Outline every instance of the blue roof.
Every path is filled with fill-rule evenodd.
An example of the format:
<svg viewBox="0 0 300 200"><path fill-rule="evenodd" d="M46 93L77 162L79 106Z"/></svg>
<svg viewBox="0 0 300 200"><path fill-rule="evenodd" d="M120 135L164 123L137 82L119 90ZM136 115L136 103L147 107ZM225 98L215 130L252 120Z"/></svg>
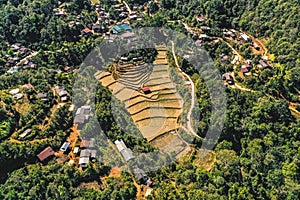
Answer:
<svg viewBox="0 0 300 200"><path fill-rule="evenodd" d="M18 72L19 69L16 67L15 67L11 69L7 72L12 74Z"/></svg>
<svg viewBox="0 0 300 200"><path fill-rule="evenodd" d="M127 24L120 24L122 25L117 25L113 26L112 30L114 34L116 34L128 31L132 31L132 28Z"/></svg>

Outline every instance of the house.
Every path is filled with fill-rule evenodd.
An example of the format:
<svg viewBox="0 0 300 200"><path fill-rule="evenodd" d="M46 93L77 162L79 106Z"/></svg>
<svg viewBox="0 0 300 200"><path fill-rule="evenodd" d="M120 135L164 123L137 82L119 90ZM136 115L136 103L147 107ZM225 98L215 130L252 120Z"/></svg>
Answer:
<svg viewBox="0 0 300 200"><path fill-rule="evenodd" d="M13 98L17 100L21 99L22 97L23 99L23 94L19 93L14 95L13 94Z"/></svg>
<svg viewBox="0 0 300 200"><path fill-rule="evenodd" d="M67 65L64 69L65 72L66 70L66 72L70 70L72 68L68 66Z"/></svg>
<svg viewBox="0 0 300 200"><path fill-rule="evenodd" d="M125 149L127 148L124 142L122 141L124 140L117 140L114 142L119 152L120 152Z"/></svg>
<svg viewBox="0 0 300 200"><path fill-rule="evenodd" d="M38 93L37 96L37 98L42 100L43 101L49 101L48 94L46 93Z"/></svg>
<svg viewBox="0 0 300 200"><path fill-rule="evenodd" d="M63 86L55 86L55 90L57 95L60 97L67 96L68 94L68 93Z"/></svg>
<svg viewBox="0 0 300 200"><path fill-rule="evenodd" d="M84 149L85 150L81 150L80 155L79 165L82 167L86 167L88 163L90 160L90 158L95 158L96 156L97 151L96 150Z"/></svg>
<svg viewBox="0 0 300 200"><path fill-rule="evenodd" d="M121 57L120 60L123 61L129 61L129 58L127 57Z"/></svg>
<svg viewBox="0 0 300 200"><path fill-rule="evenodd" d="M79 165L82 167L87 167L88 162L89 164L90 157L80 157L79 161Z"/></svg>
<svg viewBox="0 0 300 200"><path fill-rule="evenodd" d="M61 11L56 11L55 14L57 16L65 16L68 14L63 10L59 10Z"/></svg>
<svg viewBox="0 0 300 200"><path fill-rule="evenodd" d="M37 155L38 159L42 162L44 161L53 155L54 155L54 150L50 147L46 147L44 150Z"/></svg>
<svg viewBox="0 0 300 200"><path fill-rule="evenodd" d="M136 20L138 16L136 16L138 15L133 13L129 15L129 20L131 21Z"/></svg>
<svg viewBox="0 0 300 200"><path fill-rule="evenodd" d="M153 189L149 188L148 187L145 194L145 198L146 197L150 195L151 195L151 193Z"/></svg>
<svg viewBox="0 0 300 200"><path fill-rule="evenodd" d="M78 116L75 116L74 120L74 124L79 124L77 125L81 124L84 124L86 120L85 116L81 115L76 115Z"/></svg>
<svg viewBox="0 0 300 200"><path fill-rule="evenodd" d="M136 166L133 170L133 174L134 174L136 179L142 183L146 183L148 179L147 180L147 176L145 172L143 172L145 171L137 167Z"/></svg>
<svg viewBox="0 0 300 200"><path fill-rule="evenodd" d="M259 61L259 65L258 68L262 70L262 69L269 68L270 68L270 66L267 62L266 60L262 59Z"/></svg>
<svg viewBox="0 0 300 200"><path fill-rule="evenodd" d="M230 58L230 57L231 56L222 54L221 57L220 61L222 61L220 62L224 64L228 62L229 62Z"/></svg>
<svg viewBox="0 0 300 200"><path fill-rule="evenodd" d="M20 138L24 138L25 137L32 132L32 129L26 129L23 133L19 135Z"/></svg>
<svg viewBox="0 0 300 200"><path fill-rule="evenodd" d="M244 75L249 75L250 69L247 65L244 64L243 66L242 64L241 71Z"/></svg>
<svg viewBox="0 0 300 200"><path fill-rule="evenodd" d="M18 67L14 67L10 69L7 71L7 72L11 74L15 73L19 71L19 68Z"/></svg>
<svg viewBox="0 0 300 200"><path fill-rule="evenodd" d="M28 89L33 89L33 85L29 84L26 84L21 87Z"/></svg>
<svg viewBox="0 0 300 200"><path fill-rule="evenodd" d="M87 36L91 36L93 33L91 29L90 31L90 29L86 27L87 28L84 28L81 32L82 35Z"/></svg>
<svg viewBox="0 0 300 200"><path fill-rule="evenodd" d="M204 16L206 15L200 15L197 19L198 22L204 22L208 19Z"/></svg>
<svg viewBox="0 0 300 200"><path fill-rule="evenodd" d="M201 40L196 40L195 44L198 48L199 47L201 46L203 41Z"/></svg>
<svg viewBox="0 0 300 200"><path fill-rule="evenodd" d="M83 157L90 157L90 151L87 149L83 149L85 150L81 150L80 154L80 158Z"/></svg>
<svg viewBox="0 0 300 200"><path fill-rule="evenodd" d="M253 42L252 45L255 49L259 51L260 49L260 47L257 43Z"/></svg>
<svg viewBox="0 0 300 200"><path fill-rule="evenodd" d="M18 88L14 89L13 89L8 92L12 95L18 94L20 91L20 89Z"/></svg>
<svg viewBox="0 0 300 200"><path fill-rule="evenodd" d="M64 102L65 102L69 99L68 98L67 96L63 96L62 98L61 96L61 101Z"/></svg>
<svg viewBox="0 0 300 200"><path fill-rule="evenodd" d="M132 57L132 61L136 62L137 61L141 61L143 59L139 57L138 58L134 57L133 59Z"/></svg>
<svg viewBox="0 0 300 200"><path fill-rule="evenodd" d="M21 49L21 44L19 43L14 43L16 44L12 44L10 48L11 50L15 52L19 51L20 47Z"/></svg>
<svg viewBox="0 0 300 200"><path fill-rule="evenodd" d="M125 32L131 32L132 30L132 28L127 24L126 23L122 24L116 25L112 27L112 33L115 34L119 34Z"/></svg>
<svg viewBox="0 0 300 200"><path fill-rule="evenodd" d="M95 32L98 32L99 33L103 30L101 25L99 24L95 24L92 26L92 30ZM103 28L104 28L104 27L103 26Z"/></svg>
<svg viewBox="0 0 300 200"><path fill-rule="evenodd" d="M225 37L230 37L234 39L236 38L236 35L231 31L224 31L223 33Z"/></svg>
<svg viewBox="0 0 300 200"><path fill-rule="evenodd" d="M251 38L247 35L244 33L240 33L240 38L245 42L250 42L251 40Z"/></svg>
<svg viewBox="0 0 300 200"><path fill-rule="evenodd" d="M153 180L150 178L148 178L147 182L146 180L146 185L151 186L153 184Z"/></svg>
<svg viewBox="0 0 300 200"><path fill-rule="evenodd" d="M201 40L208 38L208 35L204 34L200 34L199 37L199 39L203 39Z"/></svg>
<svg viewBox="0 0 300 200"><path fill-rule="evenodd" d="M82 125L83 124L87 121L88 121L89 117L92 116L91 106L81 106L81 107L77 109L76 114L75 112L74 124Z"/></svg>
<svg viewBox="0 0 300 200"><path fill-rule="evenodd" d="M145 94L150 94L151 92L150 87L146 87L148 86L144 87L143 86L142 90L144 93Z"/></svg>
<svg viewBox="0 0 300 200"><path fill-rule="evenodd" d="M234 58L231 63L231 64L235 64L239 62L239 58L236 54Z"/></svg>
<svg viewBox="0 0 300 200"><path fill-rule="evenodd" d="M91 139L84 139L81 141L80 148L94 148L95 146L95 139L93 138L89 138Z"/></svg>
<svg viewBox="0 0 300 200"><path fill-rule="evenodd" d="M222 79L228 83L229 85L233 85L234 84L234 80L231 74L230 73L226 73L222 75Z"/></svg>
<svg viewBox="0 0 300 200"><path fill-rule="evenodd" d="M64 142L60 149L61 151L65 152L68 148L70 144L69 142Z"/></svg>
<svg viewBox="0 0 300 200"><path fill-rule="evenodd" d="M128 162L130 160L135 158L135 156L134 156L132 151L130 150L132 149L127 148L121 151L120 152L125 161Z"/></svg>
<svg viewBox="0 0 300 200"><path fill-rule="evenodd" d="M118 151L119 151L126 162L130 160L135 158L131 150L132 149L127 148L124 142L122 141L124 140L117 140L116 139L115 144L117 147Z"/></svg>

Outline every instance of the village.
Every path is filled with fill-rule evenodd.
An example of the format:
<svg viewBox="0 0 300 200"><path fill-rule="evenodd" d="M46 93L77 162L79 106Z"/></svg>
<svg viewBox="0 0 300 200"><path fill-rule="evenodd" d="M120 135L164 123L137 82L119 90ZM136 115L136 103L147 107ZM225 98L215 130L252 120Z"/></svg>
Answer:
<svg viewBox="0 0 300 200"><path fill-rule="evenodd" d="M167 153L174 153L177 160L187 155L191 155L191 145L184 140L179 133L179 129L184 128L189 134L193 135L191 128L186 124L182 128L178 121L182 114L184 101L176 90L176 86L172 82L168 71L169 65L167 50L165 46L156 46L157 53L151 69L147 64L142 56L134 56L124 55L117 58L110 71L95 73L95 78L124 104L133 121L143 136L150 144ZM7 88L4 92L13 99L13 106L20 114L25 113L29 108L34 109L33 104L38 103L48 113L40 120L38 114L27 123L15 129L8 138L10 142L20 143L40 141L44 141L46 138L38 137L36 132L45 130L51 126L52 120L62 108L67 107L72 120L69 131L64 132L65 136L58 151L49 144L36 154L36 157L42 165L46 166L49 162L68 163L69 167L74 167L82 172L102 159L97 144L97 137L81 137L81 131L94 114L93 108L89 103L77 108L72 102L72 92L70 87L66 87L65 80L77 73L78 69L73 66L65 66L60 69L51 69L47 71L61 81L61 84L52 84L51 87L37 88L28 78L28 83ZM167 22L181 24L185 31L193 38L195 47L201 48L207 45L225 44L230 51L221 54L215 59L220 65L225 66L227 71L222 71L220 78L226 87L249 92L257 92L244 83L252 77L259 77L264 70L272 70L274 66L274 55L269 53L264 43L247 32L230 29L223 29L220 36L210 36L211 29L208 25L205 14L198 16L197 21L201 24L200 28L192 27L182 20L171 20ZM64 8L68 6L66 2L51 12L55 17L68 19L68 27L80 29L80 38L101 38L112 43L117 38L121 38L134 47L137 40L134 31L135 24L143 21L143 17L148 8L144 6L130 8L125 1L112 1L113 14L100 4L95 4L93 8L98 20L89 25L82 23L83 18L89 17L79 14L74 19L69 20L69 14ZM130 165L136 158L134 149L128 148L121 135L118 140L110 141L110 146L114 153L121 159L122 166L112 166L118 177L123 169L129 171L138 190L138 196L144 198L150 195L155 185L153 178L137 165ZM19 43L7 44L10 49L6 56L7 61L5 75L10 76L17 76L19 72L39 70L39 65L35 63L35 58L40 52L31 50ZM195 86L190 77L185 80L185 86L189 88L189 92L194 92ZM288 102L291 110L295 115L300 115L293 102ZM154 107L156 113L150 117L149 110ZM172 56L180 69L176 55ZM160 113L159 107L164 107L164 113ZM184 77L181 69L179 74ZM250 51L240 51L244 48ZM39 120L40 125L34 123ZM156 119L150 121L152 116ZM250 59L250 53L254 59ZM54 53L50 51L46 53Z"/></svg>

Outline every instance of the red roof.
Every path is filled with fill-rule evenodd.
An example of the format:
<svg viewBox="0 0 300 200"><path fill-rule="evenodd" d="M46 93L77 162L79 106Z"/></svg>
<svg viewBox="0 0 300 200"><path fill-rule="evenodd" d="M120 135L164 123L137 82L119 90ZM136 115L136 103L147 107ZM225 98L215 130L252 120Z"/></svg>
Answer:
<svg viewBox="0 0 300 200"><path fill-rule="evenodd" d="M144 87L142 88L143 92L150 91L150 88L148 87Z"/></svg>
<svg viewBox="0 0 300 200"><path fill-rule="evenodd" d="M82 30L82 32L87 33L92 33L92 30L88 29L90 28L86 28Z"/></svg>
<svg viewBox="0 0 300 200"><path fill-rule="evenodd" d="M54 150L50 147L46 147L43 151L38 154L37 156L41 162L42 161L43 161L52 155L54 155Z"/></svg>
<svg viewBox="0 0 300 200"><path fill-rule="evenodd" d="M32 89L33 87L34 86L30 84L26 84L22 87L26 87L28 89Z"/></svg>

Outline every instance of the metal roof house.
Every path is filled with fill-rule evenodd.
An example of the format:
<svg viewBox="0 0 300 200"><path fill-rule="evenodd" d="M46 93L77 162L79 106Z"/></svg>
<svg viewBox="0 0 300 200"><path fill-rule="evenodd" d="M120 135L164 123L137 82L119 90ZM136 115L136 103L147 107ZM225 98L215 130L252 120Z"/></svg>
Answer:
<svg viewBox="0 0 300 200"><path fill-rule="evenodd" d="M117 25L113 26L112 31L113 34L117 34L122 33L128 31L132 31L132 28L127 24L119 24L121 25Z"/></svg>
<svg viewBox="0 0 300 200"><path fill-rule="evenodd" d="M97 153L97 151L96 150L84 149L85 150L81 150L80 155L79 165L82 167L86 167L88 162L90 161L90 158L95 158Z"/></svg>
<svg viewBox="0 0 300 200"><path fill-rule="evenodd" d="M68 148L70 144L69 142L64 142L60 149L60 150L65 152Z"/></svg>
<svg viewBox="0 0 300 200"><path fill-rule="evenodd" d="M115 144L118 150L119 151L126 162L130 160L135 158L132 151L130 150L132 149L127 148L124 142L122 141L124 140L117 140L116 139Z"/></svg>
<svg viewBox="0 0 300 200"><path fill-rule="evenodd" d="M79 161L79 165L82 167L87 167L87 165L89 161L90 158L88 157L80 157Z"/></svg>
<svg viewBox="0 0 300 200"><path fill-rule="evenodd" d="M54 155L54 151L51 147L47 147L37 155L38 159L43 162L44 161L51 156Z"/></svg>
<svg viewBox="0 0 300 200"><path fill-rule="evenodd" d="M135 158L132 151L130 151L132 150L128 148L126 149L125 149L120 152L126 162L128 162L130 160Z"/></svg>

